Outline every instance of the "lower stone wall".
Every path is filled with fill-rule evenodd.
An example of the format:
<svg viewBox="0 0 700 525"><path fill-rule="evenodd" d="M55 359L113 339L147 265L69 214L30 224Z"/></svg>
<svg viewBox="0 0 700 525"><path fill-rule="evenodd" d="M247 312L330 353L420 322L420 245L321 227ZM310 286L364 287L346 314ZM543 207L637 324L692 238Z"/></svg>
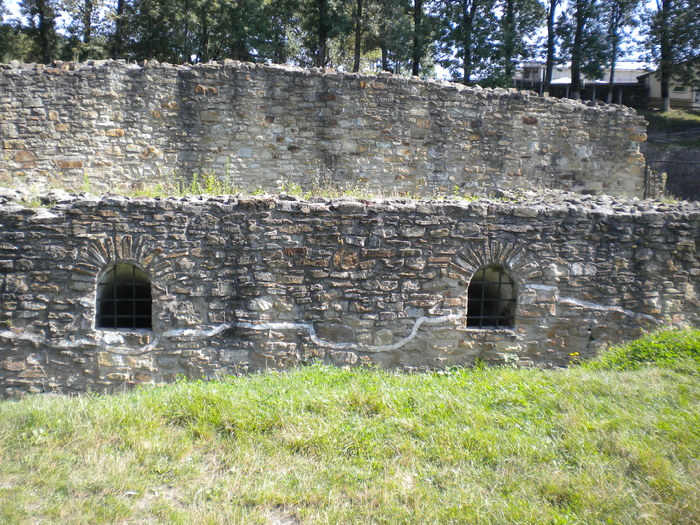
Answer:
<svg viewBox="0 0 700 525"><path fill-rule="evenodd" d="M630 338L667 322L697 324L700 320L700 261L696 252L700 234L700 203L669 204L567 194L531 195L522 201L298 200L291 197L238 197L155 199L68 197L50 207L29 208L0 196L0 381L1 393L111 391L135 385L172 381L179 375L211 378L248 371L288 368L315 360L341 365L373 364L407 370L438 369L477 361L558 367L593 355L604 344ZM152 330L119 331L95 329L96 284L103 270L115 261L133 261L150 276L152 291ZM468 285L476 269L492 264L501 265L514 280L517 300L514 328L472 328L466 326Z"/></svg>

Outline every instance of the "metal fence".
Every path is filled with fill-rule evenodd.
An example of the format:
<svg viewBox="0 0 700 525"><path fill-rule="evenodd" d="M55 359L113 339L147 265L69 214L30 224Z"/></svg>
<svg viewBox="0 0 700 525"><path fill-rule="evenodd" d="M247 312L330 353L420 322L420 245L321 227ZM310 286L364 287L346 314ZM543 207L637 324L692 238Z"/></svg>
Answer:
<svg viewBox="0 0 700 525"><path fill-rule="evenodd" d="M659 184L661 190L667 195L686 200L700 200L700 161L664 159L646 160L645 171L645 197L655 196L654 188ZM660 184L654 183L660 180Z"/></svg>

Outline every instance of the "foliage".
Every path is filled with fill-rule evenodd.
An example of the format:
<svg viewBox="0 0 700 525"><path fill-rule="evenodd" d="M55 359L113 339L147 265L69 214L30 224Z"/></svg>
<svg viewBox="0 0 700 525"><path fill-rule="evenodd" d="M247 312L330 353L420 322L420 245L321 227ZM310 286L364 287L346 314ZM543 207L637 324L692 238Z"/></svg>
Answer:
<svg viewBox="0 0 700 525"><path fill-rule="evenodd" d="M374 58L375 69L390 71L397 73L408 73L410 69L412 40L411 36L412 28L411 18L407 15L410 11L410 0L373 0L367 5L368 19L364 40L365 49L371 52L380 51Z"/></svg>
<svg viewBox="0 0 700 525"><path fill-rule="evenodd" d="M33 45L29 59L45 63L50 61L58 56L58 36L56 32L56 27L58 15L58 5L55 0L20 0L19 5L21 14L28 19L28 32L32 39Z"/></svg>
<svg viewBox="0 0 700 525"><path fill-rule="evenodd" d="M625 370L634 370L646 365L654 365L666 367L691 367L700 373L700 330L693 329L677 330L663 331L652 333L632 342L610 348L595 360L586 365L594 369Z"/></svg>
<svg viewBox="0 0 700 525"><path fill-rule="evenodd" d="M640 7L641 0L603 0L603 5L605 13L605 21L607 32L607 47L606 52L610 69L609 89L606 102L611 103L613 99L613 90L612 86L614 82L615 67L623 46L630 35L632 29L638 25L637 12Z"/></svg>
<svg viewBox="0 0 700 525"><path fill-rule="evenodd" d="M81 61L90 58L105 58L107 54L107 21L104 15L106 4L105 0L61 0L62 11L69 16L70 21L67 27L67 31L70 36L68 44L72 52L74 60Z"/></svg>
<svg viewBox="0 0 700 525"><path fill-rule="evenodd" d="M504 85L510 85L517 64L533 55L533 50L527 39L536 32L538 28L542 26L545 18L545 10L538 0L500 0L499 6L504 15L499 19L497 54L498 73L505 79Z"/></svg>
<svg viewBox="0 0 700 525"><path fill-rule="evenodd" d="M386 70L402 74L433 75L437 63L457 81L493 86L510 86L517 63L535 56L542 39L541 30L547 27L547 44L539 52L547 56L548 68L556 62L572 61L572 97L578 96L580 75L598 79L604 67L613 66L620 54L628 51L625 40L636 23L645 37L650 58L658 63L665 79L674 78L687 84L698 80L700 39L700 4L694 0L658 0L656 8L640 18L637 0L377 0L20 0L23 19L0 25L0 58L46 62L56 59L84 60L111 57L132 60L154 59L175 63L233 59L338 68L345 70Z"/></svg>
<svg viewBox="0 0 700 525"><path fill-rule="evenodd" d="M571 90L573 98L580 98L581 84L581 74L594 79L601 78L603 67L607 60L606 29L603 19L602 5L594 0L572 0L563 11L558 24L558 32L561 42L561 57L571 61Z"/></svg>
<svg viewBox="0 0 700 525"><path fill-rule="evenodd" d="M697 407L700 397L698 377L653 367L628 372L594 371L578 367L564 371L482 367L425 374L399 374L364 368L351 370L315 365L287 373L270 373L210 382L185 382L113 396L39 397L0 402L0 521L7 523L272 523L604 523L691 524L700 513L700 474L695 466L700 453L700 428Z"/></svg>
<svg viewBox="0 0 700 525"><path fill-rule="evenodd" d="M649 58L658 66L657 75L661 82L662 100L662 110L667 111L670 107L669 84L674 79L684 85L700 85L700 4L695 0L656 0L656 10L647 10L643 19L643 32L646 38L646 47L649 53Z"/></svg>
<svg viewBox="0 0 700 525"><path fill-rule="evenodd" d="M495 10L495 0L440 0L436 7L440 24L439 53L439 63L451 72L453 79L468 83L472 81L474 75L483 77L491 74L492 66L490 59L494 45L493 41L498 25Z"/></svg>
<svg viewBox="0 0 700 525"><path fill-rule="evenodd" d="M12 60L17 60L26 62L31 60L32 52L32 41L29 32L19 24L14 22L0 24L0 62L8 62Z"/></svg>

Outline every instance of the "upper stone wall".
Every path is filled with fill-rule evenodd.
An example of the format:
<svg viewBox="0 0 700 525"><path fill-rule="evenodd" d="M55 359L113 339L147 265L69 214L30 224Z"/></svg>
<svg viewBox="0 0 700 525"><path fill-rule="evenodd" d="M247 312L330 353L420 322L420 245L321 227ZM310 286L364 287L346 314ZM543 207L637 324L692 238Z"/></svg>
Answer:
<svg viewBox="0 0 700 525"><path fill-rule="evenodd" d="M430 194L455 189L484 193L497 188L557 188L581 192L643 197L645 188L643 160L638 144L645 139L645 121L629 109L618 106L589 106L579 102L539 97L535 93L500 89L492 90L383 74L372 76L227 61L222 63L176 66L155 63L140 66L114 61L51 65L0 65L0 141L2 145L0 183L35 187L58 186L76 189L89 184L92 190L151 185L166 178L213 172L243 188L278 189L283 179L307 187L314 184L343 186L359 184L376 190Z"/></svg>

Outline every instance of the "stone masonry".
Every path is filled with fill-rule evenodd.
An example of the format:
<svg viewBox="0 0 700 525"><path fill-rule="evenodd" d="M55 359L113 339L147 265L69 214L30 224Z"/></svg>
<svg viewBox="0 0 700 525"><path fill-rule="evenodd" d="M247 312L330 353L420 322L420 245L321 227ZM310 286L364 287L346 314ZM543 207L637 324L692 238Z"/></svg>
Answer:
<svg viewBox="0 0 700 525"><path fill-rule="evenodd" d="M645 180L643 159L638 144L645 139L646 122L628 108L539 97L534 93L500 89L492 90L383 74L372 76L225 61L221 63L176 66L154 63L141 66L114 61L44 65L0 65L0 184L43 189L53 187L99 190L147 187L168 180L190 180L194 175L213 174L243 189L277 190L285 180L304 186L366 187L390 194L429 195L451 193L457 185L462 192L486 194L495 189L548 188L630 197L651 195L654 185Z"/></svg>
<svg viewBox="0 0 700 525"><path fill-rule="evenodd" d="M114 391L134 385L170 381L179 375L211 378L246 371L285 368L317 360L340 365L374 364L408 370L436 369L476 362L561 366L592 355L604 344L633 337L667 322L697 324L700 320L700 203L663 203L551 192L544 196L529 192L520 200L301 200L286 196L144 199L63 196L45 207L30 208L0 195L0 385L2 396L34 392ZM145 270L152 288L152 330L95 329L96 286L102 272L114 261L131 261ZM515 320L513 328L467 328L468 284L476 270L492 263L505 268L515 283ZM299 78L315 82L360 82L356 77L329 78L319 75ZM125 74L125 66L107 65L104 70ZM420 84L388 79L408 89ZM70 71L62 79L78 78Z"/></svg>

